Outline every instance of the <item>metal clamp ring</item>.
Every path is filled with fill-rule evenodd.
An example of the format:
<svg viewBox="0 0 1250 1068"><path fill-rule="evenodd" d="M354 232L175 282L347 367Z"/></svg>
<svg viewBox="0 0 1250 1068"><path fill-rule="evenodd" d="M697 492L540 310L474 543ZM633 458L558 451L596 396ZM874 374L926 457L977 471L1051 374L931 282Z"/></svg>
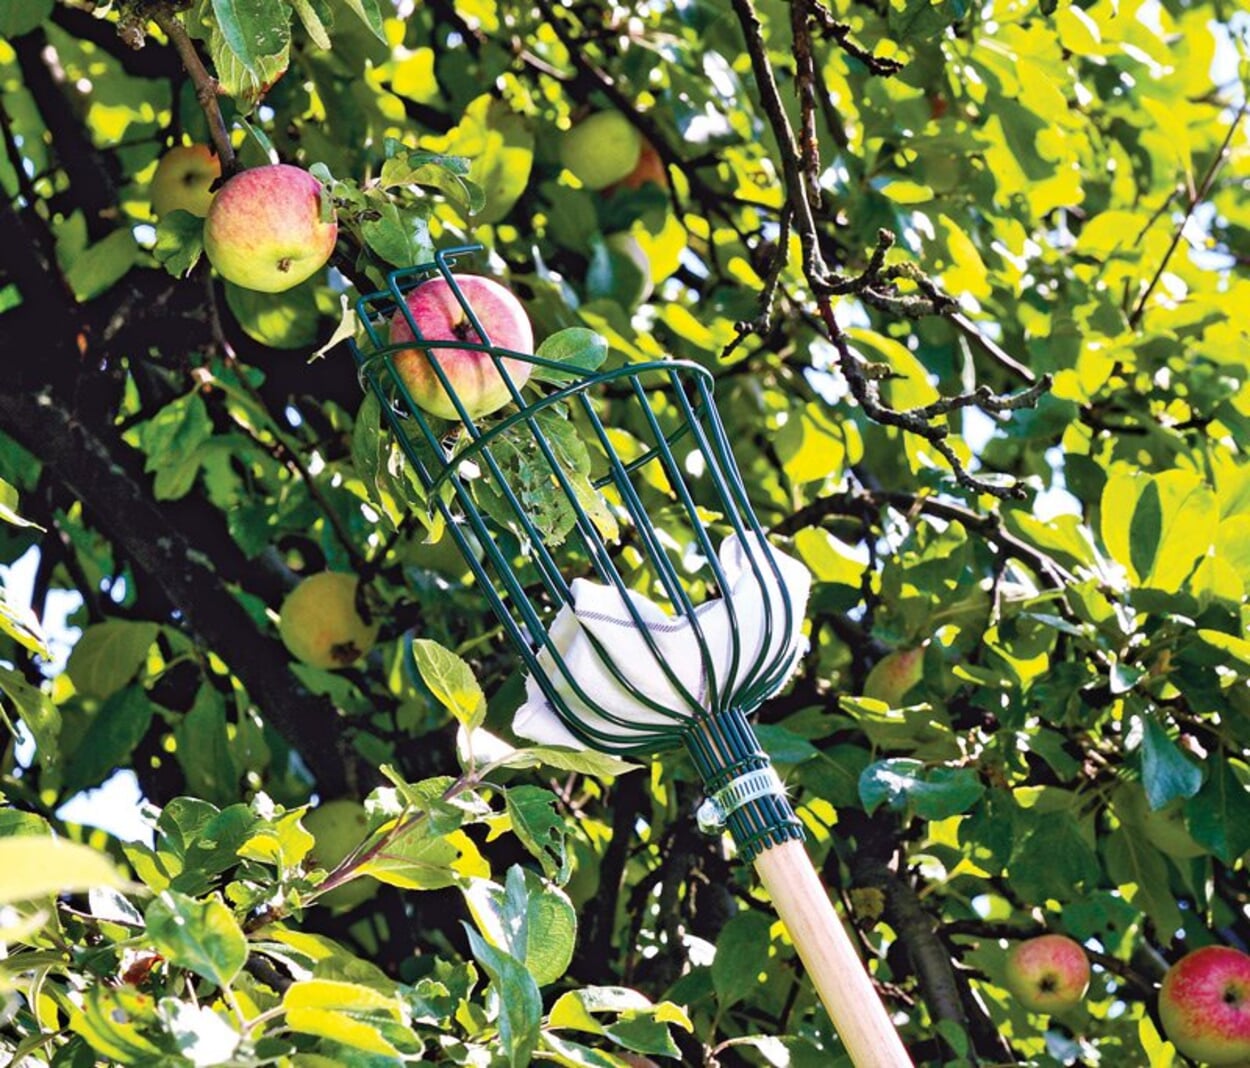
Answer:
<svg viewBox="0 0 1250 1068"><path fill-rule="evenodd" d="M772 794L784 796L784 788L774 768L770 765L735 778L724 787L704 800L695 814L700 830L706 833L715 833L724 826L729 815L747 803L760 797Z"/></svg>

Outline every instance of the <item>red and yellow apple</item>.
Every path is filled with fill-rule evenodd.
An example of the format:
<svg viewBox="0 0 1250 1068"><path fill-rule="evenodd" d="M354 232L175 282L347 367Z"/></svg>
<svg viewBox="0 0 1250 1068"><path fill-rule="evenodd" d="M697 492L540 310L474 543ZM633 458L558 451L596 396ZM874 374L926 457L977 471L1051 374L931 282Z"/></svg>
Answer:
<svg viewBox="0 0 1250 1068"><path fill-rule="evenodd" d="M366 623L356 608L358 581L354 575L326 571L304 578L284 599L279 615L279 634L288 651L305 664L324 669L345 668L366 655L375 643L379 628L377 621Z"/></svg>
<svg viewBox="0 0 1250 1068"><path fill-rule="evenodd" d="M903 706L907 693L922 679L925 648L924 644L918 647L892 651L875 664L867 676L864 686L864 696L881 701L894 708Z"/></svg>
<svg viewBox="0 0 1250 1068"><path fill-rule="evenodd" d="M1239 1065L1250 1062L1250 955L1227 946L1206 946L1190 952L1174 964L1165 975L1159 997L1159 1013L1166 1036L1182 1054L1214 1066Z"/></svg>
<svg viewBox="0 0 1250 1068"><path fill-rule="evenodd" d="M209 146L202 144L172 146L159 160L149 188L152 211L156 216L163 217L175 210L183 210L202 218L207 215L214 198L210 186L222 174L220 161Z"/></svg>
<svg viewBox="0 0 1250 1068"><path fill-rule="evenodd" d="M393 364L418 408L444 419L459 420L460 415L430 362L436 361L471 419L490 414L512 400L511 391L488 353L450 347L404 348L393 355ZM489 278L468 274L452 276L492 346L525 353L533 352L533 329L522 305L509 289ZM427 341L457 341L485 344L446 279L440 276L424 281L407 295L405 303L421 338ZM528 380L533 364L507 357L501 361L508 376L518 391ZM390 324L390 341L393 345L414 341L414 334L402 311L397 311Z"/></svg>
<svg viewBox="0 0 1250 1068"><path fill-rule="evenodd" d="M1006 967L1007 986L1018 1002L1029 1011L1043 1013L1061 1012L1079 1005L1088 989L1091 974L1088 959L1082 947L1070 937L1057 934L1047 934L1018 943L1009 951Z"/></svg>
<svg viewBox="0 0 1250 1068"><path fill-rule="evenodd" d="M316 178L300 168L285 163L248 169L231 178L217 193L208 212L204 232L204 249L212 265L225 279L245 288L272 293L286 291L311 277L325 265L333 251L338 232L335 218L323 218L323 188Z"/></svg>
<svg viewBox="0 0 1250 1068"><path fill-rule="evenodd" d="M363 805L354 799L340 798L324 802L306 814L301 821L308 832L314 836L315 842L309 858L310 865L331 871L365 839L368 829L368 819ZM318 902L336 910L346 910L362 903L378 891L378 882L370 876L358 876L322 894Z"/></svg>
<svg viewBox="0 0 1250 1068"><path fill-rule="evenodd" d="M563 166L575 175L586 188L597 191L623 180L634 171L640 160L643 142L641 134L625 115L617 111L603 111L591 114L564 133L560 145L560 159Z"/></svg>

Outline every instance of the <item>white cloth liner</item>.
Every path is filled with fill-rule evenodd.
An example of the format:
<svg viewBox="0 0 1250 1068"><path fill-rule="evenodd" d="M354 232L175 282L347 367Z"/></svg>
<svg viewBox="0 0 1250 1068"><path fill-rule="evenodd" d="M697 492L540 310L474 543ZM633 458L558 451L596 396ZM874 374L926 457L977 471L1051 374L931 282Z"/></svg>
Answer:
<svg viewBox="0 0 1250 1068"><path fill-rule="evenodd" d="M538 653L538 662L576 719L587 728L602 732L622 744L633 744L651 732L647 728L665 727L692 714L688 704L659 667L616 588L580 578L572 583L573 605L563 605L548 630L549 637L583 692L602 710L641 729L636 731L609 721L575 695L545 646ZM734 610L739 654L733 679L729 678L734 634L725 599L713 598L695 609L721 695L720 705L728 705L757 664L785 658L787 678L798 662L804 641L801 631L812 578L806 566L752 534L755 550L748 554L736 533L723 539L718 554ZM706 708L708 688L698 642L689 618L672 616L642 594L626 591L662 656L680 683ZM564 724L532 675L526 679L527 700L517 712L512 726L516 734L542 744L587 748ZM599 641L615 666L638 691L674 714L670 718L648 707L623 688L587 639L587 631ZM790 598L790 625L787 630L782 587ZM771 634L765 637L766 603L770 606ZM751 566L753 555L763 577L762 583ZM768 555L776 563L781 585L768 562Z"/></svg>

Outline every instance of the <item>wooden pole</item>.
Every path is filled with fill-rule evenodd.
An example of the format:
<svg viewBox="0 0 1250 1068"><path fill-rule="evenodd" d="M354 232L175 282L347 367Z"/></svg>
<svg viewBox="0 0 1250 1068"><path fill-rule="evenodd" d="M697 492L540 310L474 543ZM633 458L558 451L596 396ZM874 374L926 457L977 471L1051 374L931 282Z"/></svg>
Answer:
<svg viewBox="0 0 1250 1068"><path fill-rule="evenodd" d="M842 923L838 917L801 841L789 840L765 850L755 859L755 868L790 936L842 1041L856 1068L911 1068L912 1063Z"/></svg>

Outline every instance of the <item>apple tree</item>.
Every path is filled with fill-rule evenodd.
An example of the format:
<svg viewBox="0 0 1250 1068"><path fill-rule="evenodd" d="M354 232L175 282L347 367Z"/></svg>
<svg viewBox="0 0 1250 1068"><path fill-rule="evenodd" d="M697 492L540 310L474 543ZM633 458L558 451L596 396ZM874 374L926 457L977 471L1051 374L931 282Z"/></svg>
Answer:
<svg viewBox="0 0 1250 1068"><path fill-rule="evenodd" d="M833 1065L849 1062L782 926L726 839L697 830L698 775L680 756L647 765L531 745L510 730L525 687L521 664L356 377L354 301L446 247L481 244L472 264L521 300L538 342L569 327L593 332L610 368L672 356L706 368L760 522L813 573L806 653L790 686L756 717L824 879L916 1064L1166 1065L1245 1060L1245 1021L1158 1002L1167 969L1204 946L1237 950L1213 1001L1236 1008L1248 996L1250 809L1250 147L1244 122L1247 20L1234 4L1175 0L685 0L631 4L537 0L6 0L0 3L0 340L0 555L8 574L0 613L0 1056L17 1065L384 1065L416 1060L472 1066ZM304 281L273 284L261 223L223 212L230 180L279 166L313 191L302 225L284 182L249 202L291 230L275 271L312 256ZM1045 934L1080 946L1091 969L1065 1004L1023 995L1015 948ZM143 833L127 835L95 789L129 780L143 797ZM657 482L653 523L681 552Z"/></svg>

